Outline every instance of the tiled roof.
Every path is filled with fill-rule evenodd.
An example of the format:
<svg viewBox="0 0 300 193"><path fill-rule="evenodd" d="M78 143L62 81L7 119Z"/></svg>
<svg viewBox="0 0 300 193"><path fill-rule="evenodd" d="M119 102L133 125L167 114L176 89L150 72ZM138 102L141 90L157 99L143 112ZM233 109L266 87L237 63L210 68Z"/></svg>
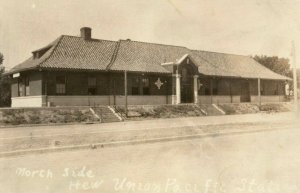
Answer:
<svg viewBox="0 0 300 193"><path fill-rule="evenodd" d="M116 59L110 69L113 70L121 70L149 72L170 73L169 71L164 68L161 64L168 61L174 61L179 58L185 54L189 51L187 48L174 46L155 44L141 42L137 42L128 40L120 40L120 47Z"/></svg>
<svg viewBox="0 0 300 193"><path fill-rule="evenodd" d="M171 73L169 68L161 65L162 63L175 62L187 54L191 57L197 66L200 74L215 76L224 76L250 78L279 79L289 79L270 70L260 64L251 58L247 56L192 50L184 47L151 43L140 42L128 40L112 41L94 39L90 40L85 40L81 37L69 36L64 35L45 47L51 47L43 56L38 59L31 58L13 68L9 73L35 68L48 69L75 69L92 70L129 71L155 73Z"/></svg>
<svg viewBox="0 0 300 193"><path fill-rule="evenodd" d="M199 71L205 75L222 76L240 77L247 78L254 78L277 79L281 79L285 80L290 78L278 74L272 71L264 66L260 64L250 57L246 56L230 54L219 53L213 52L201 51L193 50L191 55L197 62L199 66ZM201 63L199 58L208 62L200 64Z"/></svg>
<svg viewBox="0 0 300 193"><path fill-rule="evenodd" d="M54 50L56 46L62 37L63 36L61 36L51 43L46 46L44 47L46 47L50 46L51 48L42 56L40 58L34 59L33 56L29 58L23 62L17 65L11 69L8 73L11 73L23 71L30 69L36 68L37 67L46 60L50 57Z"/></svg>
<svg viewBox="0 0 300 193"><path fill-rule="evenodd" d="M49 57L50 58L39 66L42 68L53 68L76 69L101 70L105 70L107 66L110 62L116 46L116 42L112 41L91 39L87 41L82 38L69 36L63 36L52 55Z"/></svg>

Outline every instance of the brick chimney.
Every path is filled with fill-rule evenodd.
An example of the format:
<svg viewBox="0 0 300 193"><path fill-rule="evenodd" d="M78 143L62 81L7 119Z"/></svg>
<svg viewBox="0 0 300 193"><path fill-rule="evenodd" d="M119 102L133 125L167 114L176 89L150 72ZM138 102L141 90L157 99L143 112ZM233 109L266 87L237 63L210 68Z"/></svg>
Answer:
<svg viewBox="0 0 300 193"><path fill-rule="evenodd" d="M92 29L88 27L83 27L80 29L81 35L81 37L85 40L90 40L91 38L91 31Z"/></svg>

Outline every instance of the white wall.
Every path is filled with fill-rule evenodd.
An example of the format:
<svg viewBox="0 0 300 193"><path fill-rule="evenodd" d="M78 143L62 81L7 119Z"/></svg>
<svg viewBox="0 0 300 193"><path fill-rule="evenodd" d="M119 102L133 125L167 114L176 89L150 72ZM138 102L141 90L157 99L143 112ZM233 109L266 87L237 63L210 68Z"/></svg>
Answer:
<svg viewBox="0 0 300 193"><path fill-rule="evenodd" d="M284 102L284 95L278 95L280 96L273 95L271 96L261 96L261 102ZM252 95L251 98L251 102L255 103L259 102L259 99L257 95Z"/></svg>
<svg viewBox="0 0 300 193"><path fill-rule="evenodd" d="M93 96L87 95L85 96L49 96L47 97L47 101L51 103L51 106L85 106L104 105L109 105L109 97L108 95L102 96Z"/></svg>
<svg viewBox="0 0 300 193"><path fill-rule="evenodd" d="M43 101L45 100L45 96L27 96L23 97L12 97L12 102L11 107L42 107Z"/></svg>
<svg viewBox="0 0 300 193"><path fill-rule="evenodd" d="M125 103L125 96L121 95L116 95L115 97L113 96L106 95L104 96L48 96L47 102L51 102L51 105L56 106L84 106L105 105L114 105L114 101L115 101L115 105L124 105ZM143 96L137 95L128 95L127 99L128 101L128 105L143 105L164 104L171 104L172 102L172 96L152 95Z"/></svg>
<svg viewBox="0 0 300 193"><path fill-rule="evenodd" d="M12 107L41 107L46 105L46 101L51 103L52 106L83 106L106 105L114 105L114 96L104 95L106 96L47 96L47 101L45 96L37 96L15 97L12 98ZM134 95L128 95L128 105L150 105L169 104L173 104L176 97L175 95L170 95L166 96L160 95L150 95L146 96ZM262 102L284 102L284 96L261 96ZM212 103L231 103L231 96L212 96ZM198 104L211 104L211 96L198 96ZM125 105L125 97L118 94L115 98L116 105ZM232 96L232 103L240 103L240 96ZM251 96L251 102L256 103L258 102L258 96Z"/></svg>
<svg viewBox="0 0 300 193"><path fill-rule="evenodd" d="M171 104L172 102L172 98L171 96L157 95L149 95L145 96L135 95L130 95L127 97L128 105L146 105L165 104ZM124 105L125 103L125 96L120 95L116 95L118 96L115 96L115 104L117 105ZM114 103L114 96L111 96L111 105L113 105Z"/></svg>
<svg viewBox="0 0 300 193"><path fill-rule="evenodd" d="M199 96L198 97L198 103L203 104L209 104L216 103L214 104L221 103L231 103L231 100L232 100L232 103L239 103L240 101L240 96L234 95L236 96L232 96L232 99L231 98L231 96L221 95L216 95L212 96L206 95L205 96L201 95Z"/></svg>

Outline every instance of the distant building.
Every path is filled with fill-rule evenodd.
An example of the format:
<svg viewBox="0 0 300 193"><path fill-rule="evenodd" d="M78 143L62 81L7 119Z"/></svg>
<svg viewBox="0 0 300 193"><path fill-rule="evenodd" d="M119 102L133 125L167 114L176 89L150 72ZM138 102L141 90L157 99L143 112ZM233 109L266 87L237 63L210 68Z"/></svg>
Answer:
<svg viewBox="0 0 300 193"><path fill-rule="evenodd" d="M86 27L81 29L81 37L63 35L48 45L32 52L32 57L18 65L7 73L13 77L12 86L12 107L45 106L50 105L56 106L109 105L123 105L125 100L125 85L127 85L128 105L165 104L196 103L223 103L258 102L260 97L262 102L277 102L284 101L284 90L285 80L289 80L289 78L278 74L266 68L248 56L193 50L184 47L126 40L112 41L91 38L91 29ZM258 91L260 90L261 98Z"/></svg>

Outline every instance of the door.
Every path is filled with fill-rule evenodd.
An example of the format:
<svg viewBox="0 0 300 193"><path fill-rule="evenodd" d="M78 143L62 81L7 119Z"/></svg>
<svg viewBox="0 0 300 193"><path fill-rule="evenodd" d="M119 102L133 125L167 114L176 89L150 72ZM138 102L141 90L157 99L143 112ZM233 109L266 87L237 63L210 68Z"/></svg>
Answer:
<svg viewBox="0 0 300 193"><path fill-rule="evenodd" d="M181 91L181 102L184 103L191 103L193 102L193 98L192 85L190 84L182 84Z"/></svg>
<svg viewBox="0 0 300 193"><path fill-rule="evenodd" d="M240 101L243 102L249 102L251 101L250 94L250 85L248 81L243 81L241 85L241 94Z"/></svg>

